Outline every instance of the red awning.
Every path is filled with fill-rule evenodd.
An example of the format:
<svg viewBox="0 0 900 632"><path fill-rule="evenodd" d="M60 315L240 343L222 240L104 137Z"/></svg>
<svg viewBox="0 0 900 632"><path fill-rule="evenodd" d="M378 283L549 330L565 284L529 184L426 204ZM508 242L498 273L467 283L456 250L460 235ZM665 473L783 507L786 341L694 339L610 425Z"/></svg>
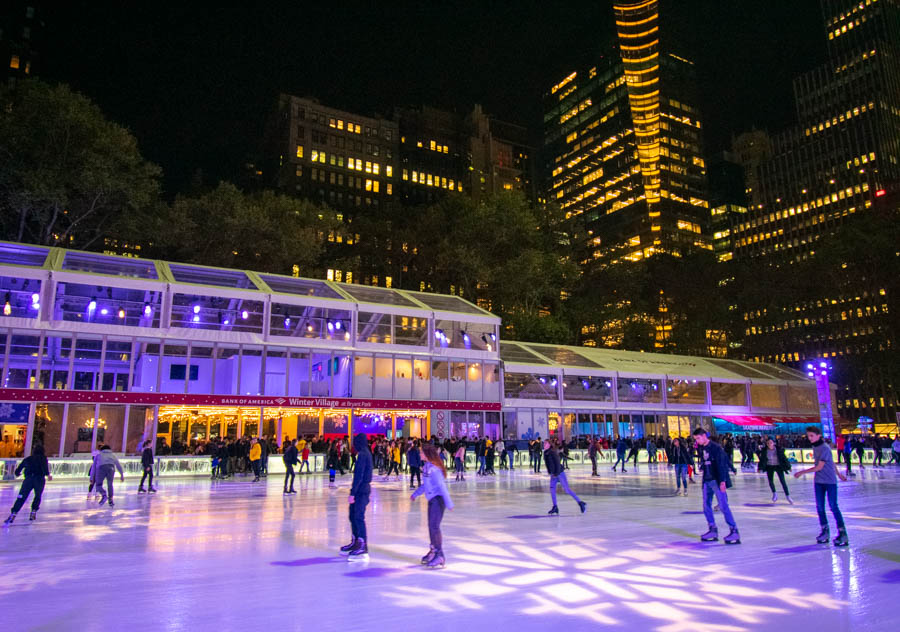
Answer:
<svg viewBox="0 0 900 632"><path fill-rule="evenodd" d="M794 424L817 424L821 422L818 416L761 416L739 415L715 415L715 417L739 426L762 426L773 427L777 424L793 423Z"/></svg>

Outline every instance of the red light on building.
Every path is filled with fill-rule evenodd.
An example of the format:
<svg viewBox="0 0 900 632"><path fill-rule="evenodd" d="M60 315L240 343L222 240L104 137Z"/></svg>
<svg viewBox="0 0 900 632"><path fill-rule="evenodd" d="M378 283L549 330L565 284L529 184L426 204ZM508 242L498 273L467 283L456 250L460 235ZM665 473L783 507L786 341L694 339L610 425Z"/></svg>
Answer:
<svg viewBox="0 0 900 632"><path fill-rule="evenodd" d="M886 195L886 191L884 189L880 189L875 192L875 197L882 197Z"/></svg>

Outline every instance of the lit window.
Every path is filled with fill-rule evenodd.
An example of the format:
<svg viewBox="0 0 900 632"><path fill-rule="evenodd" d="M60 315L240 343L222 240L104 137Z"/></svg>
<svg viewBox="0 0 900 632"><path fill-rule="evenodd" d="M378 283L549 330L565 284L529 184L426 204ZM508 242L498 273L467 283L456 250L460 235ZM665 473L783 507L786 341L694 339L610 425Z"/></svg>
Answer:
<svg viewBox="0 0 900 632"><path fill-rule="evenodd" d="M361 134L361 127L359 124L355 124L355 127L354 132L357 134Z"/></svg>
<svg viewBox="0 0 900 632"><path fill-rule="evenodd" d="M372 169L372 173L375 175L379 175L380 171L380 165L377 163L373 163Z"/></svg>
<svg viewBox="0 0 900 632"><path fill-rule="evenodd" d="M304 149L302 145L297 145L296 150L296 157L299 158L303 158L304 154Z"/></svg>
<svg viewBox="0 0 900 632"><path fill-rule="evenodd" d="M430 149L433 151L437 150L436 149L436 142L433 140L431 140L430 143Z"/></svg>
<svg viewBox="0 0 900 632"><path fill-rule="evenodd" d="M334 128L336 128L336 121L334 118L330 118L329 121L329 127Z"/></svg>
<svg viewBox="0 0 900 632"><path fill-rule="evenodd" d="M386 191L387 195L392 195L392 185L391 183L387 183L386 186Z"/></svg>
<svg viewBox="0 0 900 632"><path fill-rule="evenodd" d="M392 287L392 277L388 276L386 277L385 278L385 287L390 288Z"/></svg>
<svg viewBox="0 0 900 632"><path fill-rule="evenodd" d="M332 269L328 269L327 272L327 280L332 281L334 280L334 270Z"/></svg>
<svg viewBox="0 0 900 632"><path fill-rule="evenodd" d="M20 59L18 55L12 55L11 58L9 67L12 69L19 69L20 67Z"/></svg>
<svg viewBox="0 0 900 632"><path fill-rule="evenodd" d="M388 177L392 177L392 166L390 165L386 165L385 168L385 175Z"/></svg>
<svg viewBox="0 0 900 632"><path fill-rule="evenodd" d="M342 130L344 129L344 121L339 119L337 122L337 129Z"/></svg>
<svg viewBox="0 0 900 632"><path fill-rule="evenodd" d="M318 150L312 150L311 153L311 161L313 162L317 162L319 154Z"/></svg>

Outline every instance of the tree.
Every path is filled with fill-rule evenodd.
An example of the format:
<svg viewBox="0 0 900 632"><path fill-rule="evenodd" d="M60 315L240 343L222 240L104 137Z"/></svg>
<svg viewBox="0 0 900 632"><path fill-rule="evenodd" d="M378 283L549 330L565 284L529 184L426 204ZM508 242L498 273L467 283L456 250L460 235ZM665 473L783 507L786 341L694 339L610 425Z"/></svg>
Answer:
<svg viewBox="0 0 900 632"><path fill-rule="evenodd" d="M34 79L0 91L0 203L3 236L8 239L50 245L62 244L90 248L104 235L118 234L124 223L139 224L155 212L159 193L159 168L141 158L135 138L127 129L107 120L98 107L87 98L62 85L52 86Z"/></svg>
<svg viewBox="0 0 900 632"><path fill-rule="evenodd" d="M148 255L184 262L285 274L291 274L294 265L298 266L303 276L322 276L321 256L326 235L338 226L332 211L308 201L266 191L246 195L231 183L220 183L215 189L195 197L180 196L144 230L149 239Z"/></svg>

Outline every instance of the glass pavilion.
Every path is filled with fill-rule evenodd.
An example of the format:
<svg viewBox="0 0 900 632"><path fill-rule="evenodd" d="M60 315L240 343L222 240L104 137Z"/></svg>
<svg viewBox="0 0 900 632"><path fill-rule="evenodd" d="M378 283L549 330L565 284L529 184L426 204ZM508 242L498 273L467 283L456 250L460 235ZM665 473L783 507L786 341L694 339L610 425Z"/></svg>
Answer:
<svg viewBox="0 0 900 632"><path fill-rule="evenodd" d="M0 242L0 351L2 358L0 425L7 457L19 456L39 439L52 457L83 457L104 442L118 452L135 453L143 440L153 437L169 446L225 436L275 436L278 441L303 435L345 435L360 431L391 436L502 436L506 438L578 434L631 435L684 433L695 423L713 424L718 417L742 426L751 415L802 423L818 417L814 382L788 368L744 362L499 341L501 319L458 297L18 244Z"/></svg>

